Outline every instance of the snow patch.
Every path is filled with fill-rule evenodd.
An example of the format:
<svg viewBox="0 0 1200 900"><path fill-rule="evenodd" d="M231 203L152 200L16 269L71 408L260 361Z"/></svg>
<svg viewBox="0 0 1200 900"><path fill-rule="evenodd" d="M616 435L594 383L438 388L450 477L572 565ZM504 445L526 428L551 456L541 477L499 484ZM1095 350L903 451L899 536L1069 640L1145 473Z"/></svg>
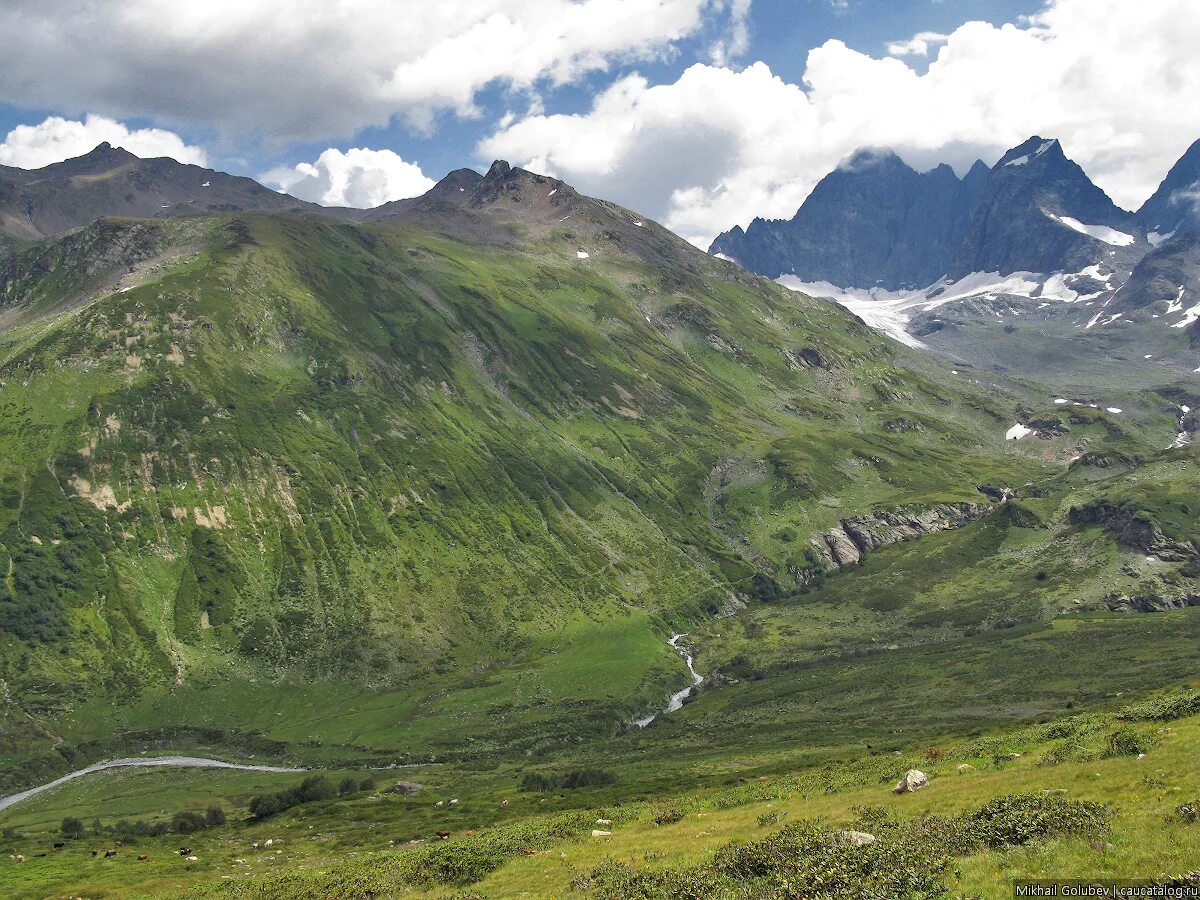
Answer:
<svg viewBox="0 0 1200 900"><path fill-rule="evenodd" d="M1034 432L1021 423L1017 423L1006 432L1005 440L1018 440Z"/></svg>
<svg viewBox="0 0 1200 900"><path fill-rule="evenodd" d="M1151 246L1156 248L1161 244L1170 239L1174 236L1175 230L1172 231L1165 234L1162 234L1156 231L1152 231L1147 235L1147 239Z"/></svg>
<svg viewBox="0 0 1200 900"><path fill-rule="evenodd" d="M206 188L211 186L211 182L210 181L206 181L200 186Z"/></svg>
<svg viewBox="0 0 1200 900"><path fill-rule="evenodd" d="M585 259L589 258L589 254L582 250L577 250L576 255L578 259Z"/></svg>
<svg viewBox="0 0 1200 900"><path fill-rule="evenodd" d="M712 255L715 257L715 258L730 262L735 262L735 260L728 256L719 252Z"/></svg>
<svg viewBox="0 0 1200 900"><path fill-rule="evenodd" d="M550 197L554 196L558 191L558 189L556 188L550 191L547 196Z"/></svg>
<svg viewBox="0 0 1200 900"><path fill-rule="evenodd" d="M1123 412L1122 408L1111 407L1107 407L1106 411L1113 414L1119 414Z"/></svg>
<svg viewBox="0 0 1200 900"><path fill-rule="evenodd" d="M1048 217L1078 232L1113 246L1128 246L1136 240L1133 236L1103 225L1090 225L1068 216L1063 216L1047 213Z"/></svg>
<svg viewBox="0 0 1200 900"><path fill-rule="evenodd" d="M1005 164L1006 168L1010 166L1015 167L1024 165L1028 163L1031 158L1027 155L1023 155L1012 160Z"/></svg>

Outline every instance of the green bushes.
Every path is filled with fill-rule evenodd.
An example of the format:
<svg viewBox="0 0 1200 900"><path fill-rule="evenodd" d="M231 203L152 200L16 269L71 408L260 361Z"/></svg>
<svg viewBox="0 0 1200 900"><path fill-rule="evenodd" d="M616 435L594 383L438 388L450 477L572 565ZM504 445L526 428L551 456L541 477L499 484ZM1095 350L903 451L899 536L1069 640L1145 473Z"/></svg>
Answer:
<svg viewBox="0 0 1200 900"><path fill-rule="evenodd" d="M86 836L87 831L83 821L75 817L65 817L62 821L60 828L61 833L65 838L73 840L81 839Z"/></svg>
<svg viewBox="0 0 1200 900"><path fill-rule="evenodd" d="M305 779L297 787L272 794L255 796L250 802L249 809L252 816L257 819L264 819L301 804L332 799L337 792L325 776L315 775Z"/></svg>
<svg viewBox="0 0 1200 900"><path fill-rule="evenodd" d="M554 773L526 772L521 781L520 790L526 792L545 792L564 789L574 789L612 785L616 779L613 773L600 769L581 769L559 774Z"/></svg>
<svg viewBox="0 0 1200 900"><path fill-rule="evenodd" d="M1103 756L1109 757L1134 756L1147 752L1153 744L1153 738L1141 730L1128 726L1120 726L1107 737Z"/></svg>
<svg viewBox="0 0 1200 900"><path fill-rule="evenodd" d="M825 900L903 897L918 900L948 897L943 877L951 858L989 849L1023 845L1065 834L1101 833L1107 825L1107 811L1100 805L1067 800L1057 795L1017 794L998 798L970 813L952 817L924 816L902 826L882 807L858 809L855 827L874 835L875 841L862 847L851 845L822 823L809 821L794 824L763 840L725 845L708 862L687 870L651 870L609 859L572 883L574 889L602 898L686 898L751 897L776 900L798 897L819 897Z"/></svg>
<svg viewBox="0 0 1200 900"><path fill-rule="evenodd" d="M1200 690L1190 690L1126 706L1117 714L1117 718L1126 721L1167 721L1182 718L1200 713Z"/></svg>
<svg viewBox="0 0 1200 900"><path fill-rule="evenodd" d="M965 846L972 849L1020 846L1064 834L1089 834L1103 832L1107 827L1108 812L1102 805L1089 802L1069 800L1058 794L1022 793L996 798L974 812L959 818L956 823Z"/></svg>

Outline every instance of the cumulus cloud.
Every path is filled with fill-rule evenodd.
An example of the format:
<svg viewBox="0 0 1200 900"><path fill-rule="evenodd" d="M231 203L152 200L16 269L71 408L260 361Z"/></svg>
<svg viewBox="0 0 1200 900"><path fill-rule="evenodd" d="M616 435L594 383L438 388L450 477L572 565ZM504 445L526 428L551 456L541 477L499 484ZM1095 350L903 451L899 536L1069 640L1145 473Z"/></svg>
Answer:
<svg viewBox="0 0 1200 900"><path fill-rule="evenodd" d="M120 122L99 115L89 115L81 121L53 116L36 125L21 125L10 131L0 147L0 164L27 169L34 169L87 153L104 141L144 158L171 157L183 163L206 165L206 155L202 149L186 144L180 136L172 132L156 128L130 129Z"/></svg>
<svg viewBox="0 0 1200 900"><path fill-rule="evenodd" d="M291 168L274 169L263 176L265 181L296 197L325 205L370 208L392 200L414 197L426 192L435 182L424 174L418 165L406 161L393 151L353 148L344 152L331 148L321 153L315 163L301 163Z"/></svg>
<svg viewBox="0 0 1200 900"><path fill-rule="evenodd" d="M401 116L424 128L445 109L472 116L477 93L491 84L523 92L541 84L565 84L618 61L653 59L669 52L676 41L728 27L744 26L746 0L445 0L399 4L391 0L213 0L186 4L173 0L93 0L87 3L47 4L42 0L8 0L0 6L0 33L17 36L0 55L0 100L35 108L90 110L118 117L142 114L160 121L202 122L235 133L258 133L277 139L339 136Z"/></svg>
<svg viewBox="0 0 1200 900"><path fill-rule="evenodd" d="M945 43L948 39L947 35L930 31L923 31L906 40L891 42L887 46L887 53L892 56L918 56L923 57L927 56L932 48Z"/></svg>
<svg viewBox="0 0 1200 900"><path fill-rule="evenodd" d="M654 85L637 76L623 78L596 97L590 110L580 115L521 115L480 143L482 157L501 157L542 169L657 218L692 241L704 246L717 232L757 216L790 217L819 179L858 147L891 147L917 165L944 159L963 171L978 156L991 163L1006 149L1034 134L1055 138L1118 203L1131 208L1145 199L1193 138L1200 118L1200 6L1188 0L1133 4L1120 0L1052 0L1042 12L1007 25L968 22L947 36L923 74L895 56L872 57L832 40L810 51L801 85L784 82L760 62L741 70L707 65L692 65L674 83Z"/></svg>

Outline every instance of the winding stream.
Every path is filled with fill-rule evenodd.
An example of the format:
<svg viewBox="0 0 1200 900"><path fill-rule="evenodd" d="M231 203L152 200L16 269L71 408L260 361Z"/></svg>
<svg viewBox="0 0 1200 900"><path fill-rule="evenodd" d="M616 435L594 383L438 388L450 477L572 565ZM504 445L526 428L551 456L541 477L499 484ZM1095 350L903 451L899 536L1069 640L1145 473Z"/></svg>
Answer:
<svg viewBox="0 0 1200 900"><path fill-rule="evenodd" d="M165 757L125 758L97 763L65 775L45 784L1 798L0 799L0 811L31 797L82 776L107 769L123 767L158 767L167 766L193 768L214 768L281 773L300 772L304 769L248 764L236 764L207 758L180 756L163 756Z"/></svg>
<svg viewBox="0 0 1200 900"><path fill-rule="evenodd" d="M695 671L693 653L686 647L681 647L678 642L687 633L676 633L667 642L685 661L691 677L691 683L683 689L671 695L668 703L660 712L651 714L634 720L634 724L641 728L645 728L660 715L668 714L679 710L703 680L703 676Z"/></svg>

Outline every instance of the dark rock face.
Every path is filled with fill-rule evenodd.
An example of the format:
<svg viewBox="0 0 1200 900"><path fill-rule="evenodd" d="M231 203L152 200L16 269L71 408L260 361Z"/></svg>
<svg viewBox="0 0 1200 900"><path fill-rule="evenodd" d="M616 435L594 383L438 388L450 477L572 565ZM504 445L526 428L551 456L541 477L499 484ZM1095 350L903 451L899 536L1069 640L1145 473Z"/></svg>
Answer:
<svg viewBox="0 0 1200 900"><path fill-rule="evenodd" d="M809 542L816 552L826 570L857 564L871 551L886 545L966 525L982 516L989 507L970 503L938 504L928 508L902 507L865 516L843 519L835 529L812 537Z"/></svg>
<svg viewBox="0 0 1200 900"><path fill-rule="evenodd" d="M1200 140L1194 142L1169 172L1159 187L1137 212L1138 220L1148 232L1152 231L1162 236L1200 230Z"/></svg>
<svg viewBox="0 0 1200 900"><path fill-rule="evenodd" d="M1136 237L1138 227L1132 215L1116 207L1104 192L1093 184L1078 165L1066 158L1058 141L1035 136L1005 154L990 172L986 187L960 245L950 258L946 270L949 278L958 278L973 272L1029 272L1078 271L1098 261L1110 262L1113 251L1123 258L1131 251L1104 242L1070 227L1054 216L1069 217L1090 226L1102 226Z"/></svg>
<svg viewBox="0 0 1200 900"><path fill-rule="evenodd" d="M1140 594L1131 596L1126 594L1113 593L1104 597L1105 606L1112 612L1135 612L1146 613L1159 612L1189 607L1200 606L1200 595L1190 593L1173 596L1158 594Z"/></svg>
<svg viewBox="0 0 1200 900"><path fill-rule="evenodd" d="M978 161L961 181L946 165L919 174L891 153L860 152L822 180L790 221L755 220L744 232L739 226L719 236L709 250L732 258L753 271L773 278L787 273L809 282L827 281L840 287L907 289L927 287L943 276L956 279L973 272L1077 272L1097 262L1126 271L1146 249L1139 220L1113 203L1062 150L1059 142L1035 136L1009 151L992 169ZM1128 236L1111 243L1081 231L1080 226L1100 226ZM1062 216L1079 222L1080 228L1063 222Z"/></svg>
<svg viewBox="0 0 1200 900"><path fill-rule="evenodd" d="M1196 297L1200 296L1200 231L1183 231L1144 256L1136 265L1124 285L1116 292L1107 308L1113 313L1128 314L1144 310L1164 315L1173 307L1189 308L1196 303Z"/></svg>
<svg viewBox="0 0 1200 900"><path fill-rule="evenodd" d="M1119 543L1167 561L1186 561L1200 557L1200 550L1191 543L1171 540L1164 535L1159 525L1144 512L1125 504L1117 504L1102 500L1095 500L1079 507L1072 507L1068 513L1069 522L1076 525L1100 525Z"/></svg>
<svg viewBox="0 0 1200 900"><path fill-rule="evenodd" d="M844 286L922 287L944 274L946 260L966 228L987 176L987 167L978 162L962 181L946 164L919 174L890 152L860 151L823 179L791 221L754 220L744 232L739 226L717 237L709 252L724 254L757 273L772 277L791 272L808 281L825 281Z"/></svg>

